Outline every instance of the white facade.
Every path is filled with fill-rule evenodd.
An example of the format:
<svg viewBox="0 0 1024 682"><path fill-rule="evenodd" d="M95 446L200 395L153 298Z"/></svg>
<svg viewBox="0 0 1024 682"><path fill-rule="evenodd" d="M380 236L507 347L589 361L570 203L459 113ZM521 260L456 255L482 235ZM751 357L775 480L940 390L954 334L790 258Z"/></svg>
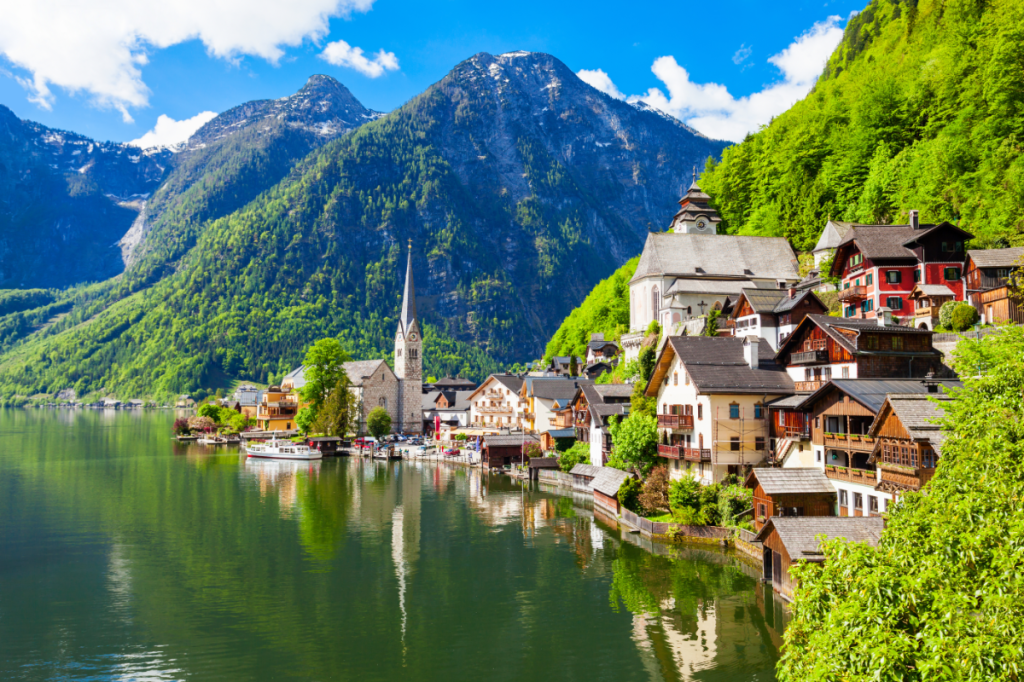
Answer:
<svg viewBox="0 0 1024 682"><path fill-rule="evenodd" d="M469 419L472 425L481 427L506 428L521 428L523 423L524 403L520 396L492 375L473 393L470 399Z"/></svg>

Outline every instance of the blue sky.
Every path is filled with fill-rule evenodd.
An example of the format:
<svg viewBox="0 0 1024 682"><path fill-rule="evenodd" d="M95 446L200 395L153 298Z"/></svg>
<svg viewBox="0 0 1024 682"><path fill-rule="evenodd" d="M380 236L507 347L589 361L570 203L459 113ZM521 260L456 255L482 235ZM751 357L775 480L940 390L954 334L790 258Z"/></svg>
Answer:
<svg viewBox="0 0 1024 682"><path fill-rule="evenodd" d="M153 129L161 115L180 122L204 112L220 112L247 100L287 96L300 88L310 74L327 73L342 81L367 108L390 112L444 76L456 63L478 52L500 53L519 49L552 53L596 86L623 98L642 98L712 136L734 139L783 110L807 91L851 13L863 9L863 2L719 2L696 5L678 2L601 2L559 3L530 0L514 3L483 3L458 0L412 3L401 0L144 0L40 0L7 7L0 29L0 101L22 118L104 139L129 142ZM162 127L161 139L185 135L194 124Z"/></svg>

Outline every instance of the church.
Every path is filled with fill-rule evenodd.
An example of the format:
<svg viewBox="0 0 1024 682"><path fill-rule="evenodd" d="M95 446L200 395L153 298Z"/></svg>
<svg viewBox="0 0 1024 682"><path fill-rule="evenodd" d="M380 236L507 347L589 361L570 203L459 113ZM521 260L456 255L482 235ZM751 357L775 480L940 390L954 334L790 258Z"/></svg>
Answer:
<svg viewBox="0 0 1024 682"><path fill-rule="evenodd" d="M707 314L712 308L735 304L743 288L786 289L799 281L797 256L785 238L717 234L721 218L716 209L709 204L710 196L703 192L695 179L679 203L681 208L674 216L667 232L649 233L635 273L630 282L630 337L645 331L652 321L658 321L666 335L680 334L686 323ZM627 358L639 352L639 342L631 344L634 339L623 337Z"/></svg>
<svg viewBox="0 0 1024 682"><path fill-rule="evenodd" d="M412 250L410 241L402 308L394 343L394 370L382 359L347 362L344 366L359 412L358 434L367 434L367 418L371 410L378 406L386 409L391 417L393 433L421 434L423 430L422 407L422 335L416 312L415 289L412 265ZM303 365L287 375L281 386L294 393L305 384Z"/></svg>

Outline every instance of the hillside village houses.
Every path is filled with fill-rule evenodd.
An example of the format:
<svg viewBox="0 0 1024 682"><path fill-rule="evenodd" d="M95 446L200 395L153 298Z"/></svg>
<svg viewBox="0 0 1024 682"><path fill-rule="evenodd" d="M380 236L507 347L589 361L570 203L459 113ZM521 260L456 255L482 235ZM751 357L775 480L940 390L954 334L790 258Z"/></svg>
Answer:
<svg viewBox="0 0 1024 682"><path fill-rule="evenodd" d="M489 377L475 390L469 395L470 409L470 421L473 426L501 429L522 428L526 402L518 395L524 381L521 377L509 374L494 374Z"/></svg>

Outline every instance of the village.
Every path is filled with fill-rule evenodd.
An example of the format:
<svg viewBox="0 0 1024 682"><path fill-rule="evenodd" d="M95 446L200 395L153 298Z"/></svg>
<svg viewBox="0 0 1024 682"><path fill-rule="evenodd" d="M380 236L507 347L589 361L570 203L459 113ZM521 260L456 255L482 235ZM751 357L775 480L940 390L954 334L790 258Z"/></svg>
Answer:
<svg viewBox="0 0 1024 682"><path fill-rule="evenodd" d="M719 216L694 180L665 233L650 233L629 288L630 329L616 338L593 331L583 356L556 356L521 373L492 374L481 383L458 377L423 380L422 342L410 251L392 365L382 359L344 363L355 410L350 438L299 433L298 416L304 405L305 365L264 390L247 384L220 402L255 421L243 438L293 437L326 455L352 453L390 441L396 457L439 457L593 497L594 512L606 523L658 539L730 544L761 566L762 576L785 599L796 589L789 568L799 562L823 560L817 537L877 544L888 511L906 492L922 490L941 463L943 435L937 423L951 391L962 387L947 357L962 337L951 330L979 336L1023 320L1008 283L1024 249L970 250L970 234L949 223L921 224L914 210L907 225L862 225L828 220L813 252L813 265L801 275L799 260L786 239L718 234ZM365 438L373 412L386 413L389 437ZM719 495L711 504L692 501L701 495ZM195 406L189 396L182 396L177 407Z"/></svg>

